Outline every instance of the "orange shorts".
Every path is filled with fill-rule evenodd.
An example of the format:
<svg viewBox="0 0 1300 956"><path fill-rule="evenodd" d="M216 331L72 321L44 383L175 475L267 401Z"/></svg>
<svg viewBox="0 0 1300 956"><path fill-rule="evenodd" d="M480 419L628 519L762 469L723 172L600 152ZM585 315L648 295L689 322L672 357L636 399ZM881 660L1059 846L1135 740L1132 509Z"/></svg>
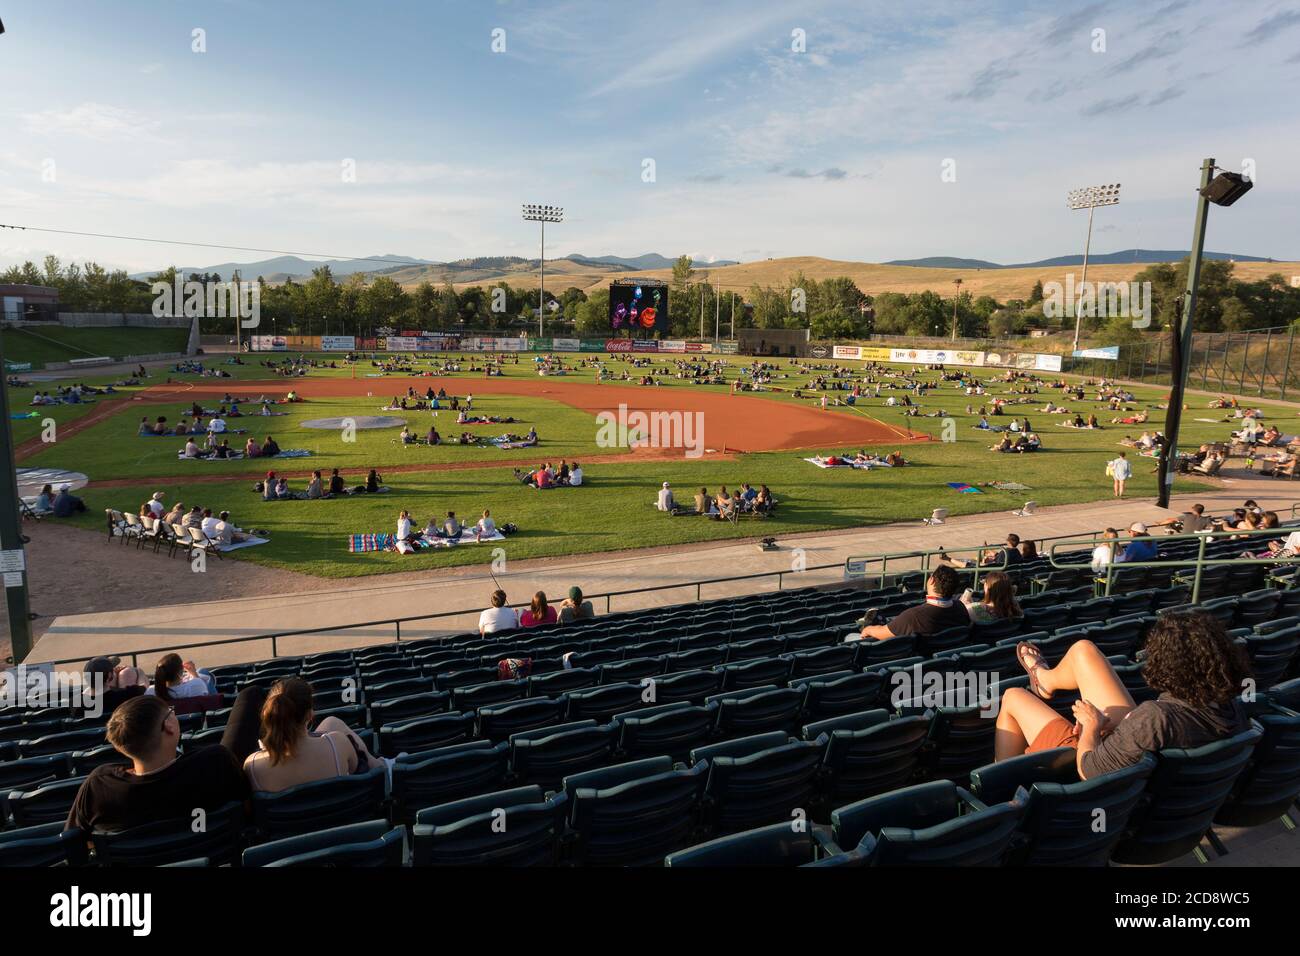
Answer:
<svg viewBox="0 0 1300 956"><path fill-rule="evenodd" d="M1074 730L1074 722L1058 716L1043 727L1025 753L1035 753L1062 747L1077 747L1079 736Z"/></svg>

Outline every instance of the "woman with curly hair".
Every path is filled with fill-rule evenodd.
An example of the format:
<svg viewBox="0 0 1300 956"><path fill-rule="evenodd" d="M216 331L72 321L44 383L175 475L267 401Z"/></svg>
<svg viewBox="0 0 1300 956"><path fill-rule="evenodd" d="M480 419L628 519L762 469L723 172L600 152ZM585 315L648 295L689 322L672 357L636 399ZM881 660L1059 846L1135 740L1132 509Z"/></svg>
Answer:
<svg viewBox="0 0 1300 956"><path fill-rule="evenodd" d="M1061 747L1075 747L1079 778L1087 779L1132 765L1146 753L1168 748L1193 748L1237 735L1248 728L1248 718L1239 696L1250 673L1247 657L1213 616L1200 611L1165 615L1152 627L1145 644L1144 680L1160 697L1137 705L1101 651L1089 640L1076 641L1056 667L1048 667L1040 651L1027 641L1017 647L1018 658L1030 676L1030 689L1012 688L1003 693L995 738L995 760ZM1081 699L1073 705L1073 722L1062 717L1045 703L1056 691L1079 690Z"/></svg>

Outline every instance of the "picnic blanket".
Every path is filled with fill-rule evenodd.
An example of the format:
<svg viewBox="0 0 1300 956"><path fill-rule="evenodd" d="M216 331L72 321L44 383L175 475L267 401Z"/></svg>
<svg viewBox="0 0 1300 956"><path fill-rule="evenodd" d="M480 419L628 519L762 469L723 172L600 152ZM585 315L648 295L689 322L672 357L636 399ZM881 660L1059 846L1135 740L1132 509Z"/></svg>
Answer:
<svg viewBox="0 0 1300 956"><path fill-rule="evenodd" d="M1072 428L1078 430L1100 430L1100 425L1095 427L1088 425L1079 426L1071 421L1065 421L1058 423L1063 427Z"/></svg>
<svg viewBox="0 0 1300 956"><path fill-rule="evenodd" d="M391 534L377 533L349 535L348 546L349 553L361 553L387 550L394 545L396 536Z"/></svg>
<svg viewBox="0 0 1300 956"><path fill-rule="evenodd" d="M825 459L814 458L804 458L803 460L823 469L842 467L848 467L860 470L869 470L875 467L894 467L885 461L873 461L859 462L839 457L834 464L830 463Z"/></svg>
<svg viewBox="0 0 1300 956"><path fill-rule="evenodd" d="M34 411L27 413L11 413L11 419L19 420L28 419L39 418L41 417L40 413Z"/></svg>
<svg viewBox="0 0 1300 956"><path fill-rule="evenodd" d="M460 536L456 538L430 537L422 534L417 545L423 548L442 548L451 547L462 544L473 544L504 540L504 536L499 530L495 530L491 536L480 538L476 537L474 528L468 527L462 529Z"/></svg>
<svg viewBox="0 0 1300 956"><path fill-rule="evenodd" d="M269 538L253 537L249 537L243 541L235 542L228 545L219 545L217 549L224 553L248 547L264 544L269 542Z"/></svg>
<svg viewBox="0 0 1300 956"><path fill-rule="evenodd" d="M1031 487L1018 482L994 481L986 483L986 487L991 487L997 490L1006 491L1022 491L1031 490Z"/></svg>
<svg viewBox="0 0 1300 956"><path fill-rule="evenodd" d="M488 439L488 442L503 450L533 447L537 445L537 441L509 441L498 437L496 438Z"/></svg>
<svg viewBox="0 0 1300 956"><path fill-rule="evenodd" d="M243 459L245 455L241 452L236 452L232 451L226 458L222 459L211 454L204 456L188 458L182 450L177 453L178 460L212 461L221 460L230 460Z"/></svg>
<svg viewBox="0 0 1300 956"><path fill-rule="evenodd" d="M964 482L948 482L947 486L962 493L982 494L981 489Z"/></svg>
<svg viewBox="0 0 1300 956"><path fill-rule="evenodd" d="M263 457L282 458L294 458L311 457L312 451L305 449L286 449L281 451L276 455Z"/></svg>

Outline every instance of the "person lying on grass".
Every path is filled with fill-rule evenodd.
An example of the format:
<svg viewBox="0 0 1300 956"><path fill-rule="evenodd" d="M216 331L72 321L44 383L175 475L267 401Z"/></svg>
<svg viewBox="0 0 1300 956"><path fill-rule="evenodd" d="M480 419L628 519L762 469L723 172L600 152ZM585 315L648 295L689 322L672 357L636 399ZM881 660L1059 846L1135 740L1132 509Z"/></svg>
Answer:
<svg viewBox="0 0 1300 956"><path fill-rule="evenodd" d="M1133 765L1148 753L1170 748L1190 749L1233 737L1250 727L1240 695L1252 672L1244 651L1229 638L1221 622L1203 611L1162 615L1146 637L1143 680L1160 695L1138 706L1102 651L1088 639L1075 642L1055 667L1049 667L1039 648L1027 642L1018 645L1017 656L1030 677L1030 688L1011 688L1002 695L995 731L995 761L1062 747L1074 747L1079 778L1088 779ZM1073 720L1061 716L1046 703L1056 692L1077 690L1082 698L1072 705Z"/></svg>
<svg viewBox="0 0 1300 956"><path fill-rule="evenodd" d="M879 609L868 609L864 618L864 625L858 635L851 635L845 640L885 640L908 635L929 636L951 627L970 625L970 616L965 606L956 599L961 580L955 570L944 564L933 569L926 581L926 603L907 609L886 624L874 624Z"/></svg>

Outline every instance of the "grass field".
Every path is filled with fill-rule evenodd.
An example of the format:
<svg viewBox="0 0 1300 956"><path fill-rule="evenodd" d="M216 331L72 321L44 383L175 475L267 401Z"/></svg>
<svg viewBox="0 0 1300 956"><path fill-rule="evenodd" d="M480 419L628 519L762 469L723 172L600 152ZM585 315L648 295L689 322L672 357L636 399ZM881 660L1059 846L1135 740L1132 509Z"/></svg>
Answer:
<svg viewBox="0 0 1300 956"><path fill-rule="evenodd" d="M185 352L190 330L179 328L70 328L51 324L33 330L25 327L5 328L0 344L5 360L17 363L29 363L37 370L52 362L63 362L79 358L106 356L117 358L129 355L144 355L168 352Z"/></svg>
<svg viewBox="0 0 1300 956"><path fill-rule="evenodd" d="M1125 434L1139 435L1143 426L1108 426L1100 431L1078 431L1058 425L1065 416L1040 413L1047 399L1108 423L1113 413L1094 401L1061 402L1059 390L1045 389L994 422L1027 416L1044 441L1045 451L1029 455L999 455L988 450L995 437L971 427L979 416L965 414L969 399L948 382L923 398L923 412L945 411L955 422L955 441L908 444L902 450L912 463L904 469L822 470L800 460L812 454L845 451L845 447L742 454L730 459L619 460L586 466L586 487L539 492L514 481L511 467L493 465L504 453L494 448L404 448L391 441L396 430L359 432L356 444L346 445L334 434L296 428L303 418L375 414L396 388L378 379L357 384L375 393L369 398L312 399L282 418L252 418L259 437L269 430L283 447L311 447L314 456L275 463L289 473L341 467L352 484L366 467L429 466L385 475L391 494L322 501L263 502L252 489L253 478L268 469L267 461L214 463L176 461L177 438L136 438L139 416L176 415L183 403L132 403L132 408L42 450L22 464L71 468L91 475L93 484L82 492L90 510L78 523L100 528L104 507L135 511L150 494L161 489L169 501L229 510L238 526L269 529L271 543L241 551L231 557L328 577L348 577L488 562L492 546L471 545L410 555L347 553L346 534L393 530L399 509L409 509L418 523L450 511L473 518L489 507L498 523L513 522L521 530L502 544L511 558L523 559L865 526L927 515L933 507L947 507L953 515L1010 510L1031 497L1044 506L1110 498L1111 490L1103 469ZM521 418L521 425L466 428L481 434L521 433L534 424L544 439L533 458L555 461L610 453L595 446L596 421L588 412L534 396L478 395L475 411ZM665 479L687 500L700 487L767 483L782 502L777 515L769 521L720 522L662 516L653 506L655 492ZM870 415L890 424L940 434L941 418L905 418L901 409L885 407L883 397L829 410L826 415ZM1184 445L1224 438L1231 427L1200 398L1184 416ZM1128 492L1132 497L1155 497L1154 461L1129 452L1135 468ZM1030 486L1029 492L961 494L946 487L947 482L983 483L1014 480ZM1138 406L1151 408L1153 429L1163 420L1163 389L1137 389ZM1289 432L1295 409L1263 402L1267 417ZM809 373L783 368L783 387L805 386ZM229 365L238 379L265 377L265 368ZM507 368L507 376L536 380L526 362ZM440 464L481 461L481 468L438 470ZM818 402L768 392L764 402ZM463 388L448 382L448 391L473 391L477 376L466 375ZM691 384L668 378L661 389L692 389ZM429 412L405 413L423 431ZM346 377L351 371L319 369L313 376ZM594 372L579 369L568 381L592 381ZM1010 397L1005 385L993 384L989 394ZM441 433L459 431L450 412ZM729 377L749 360L732 358ZM12 391L15 408L29 391ZM96 487L93 481L110 479L117 487Z"/></svg>

